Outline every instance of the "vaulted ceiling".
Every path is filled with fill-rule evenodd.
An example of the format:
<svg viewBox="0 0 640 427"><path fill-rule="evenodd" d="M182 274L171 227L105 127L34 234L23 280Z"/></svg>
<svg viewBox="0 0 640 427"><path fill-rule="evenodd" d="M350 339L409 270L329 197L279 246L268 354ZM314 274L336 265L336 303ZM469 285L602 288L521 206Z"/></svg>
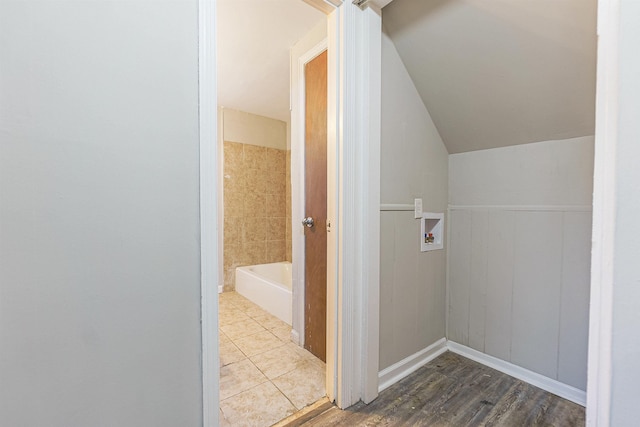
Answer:
<svg viewBox="0 0 640 427"><path fill-rule="evenodd" d="M595 116L596 36L596 0L395 0L383 9L383 26L393 41L417 89L450 153L453 153L594 134Z"/></svg>

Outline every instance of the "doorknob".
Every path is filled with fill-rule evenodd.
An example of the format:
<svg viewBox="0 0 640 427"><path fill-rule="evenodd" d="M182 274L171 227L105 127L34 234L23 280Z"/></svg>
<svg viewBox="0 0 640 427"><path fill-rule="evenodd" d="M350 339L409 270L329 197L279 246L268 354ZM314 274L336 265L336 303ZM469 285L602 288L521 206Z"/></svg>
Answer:
<svg viewBox="0 0 640 427"><path fill-rule="evenodd" d="M314 226L314 221L312 217L307 217L302 220L302 225L304 225L310 228Z"/></svg>

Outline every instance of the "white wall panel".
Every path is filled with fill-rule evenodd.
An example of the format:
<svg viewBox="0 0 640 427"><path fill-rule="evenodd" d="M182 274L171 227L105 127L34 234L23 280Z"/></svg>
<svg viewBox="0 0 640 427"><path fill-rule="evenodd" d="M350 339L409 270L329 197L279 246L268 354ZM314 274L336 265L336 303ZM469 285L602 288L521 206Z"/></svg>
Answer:
<svg viewBox="0 0 640 427"><path fill-rule="evenodd" d="M489 216L486 210L471 211L471 229L469 295L469 342L468 346L476 350L484 352L486 307L487 275L487 241L489 237L488 230L488 220Z"/></svg>
<svg viewBox="0 0 640 427"><path fill-rule="evenodd" d="M393 320L396 307L394 296L394 287L388 285L393 283L394 273L395 266L393 262L380 263L380 280L381 284L380 295L380 342L387 344L383 347L381 344L379 352L379 362L381 366L386 367L391 365L397 361L393 359L392 349L393 345ZM380 253L381 259L388 260L395 260L395 240L394 213L390 212L381 212L380 220L381 222L381 232Z"/></svg>
<svg viewBox="0 0 640 427"><path fill-rule="evenodd" d="M591 212L565 212L564 216L562 270L562 290L560 322L558 374L558 380L585 391L586 385L588 334L588 329L583 326L589 323L589 312L591 237Z"/></svg>
<svg viewBox="0 0 640 427"><path fill-rule="evenodd" d="M589 297L591 218L590 205L593 137L586 137L560 141L552 141L449 156L450 169L450 207L447 330L449 339L583 390L586 385L586 368Z"/></svg>
<svg viewBox="0 0 640 427"><path fill-rule="evenodd" d="M471 260L471 211L452 211L450 215L451 225L450 229L451 237L449 243L449 289L448 314L449 318L447 334L447 338L464 345L468 345L469 329L469 296Z"/></svg>
<svg viewBox="0 0 640 427"><path fill-rule="evenodd" d="M557 378L558 343L560 300L562 273L562 212L517 212L516 217L514 260L514 276L512 318L512 347L511 362L551 378Z"/></svg>
<svg viewBox="0 0 640 427"><path fill-rule="evenodd" d="M511 322L513 289L514 259L515 213L510 211L492 211L489 217L489 239L487 239L487 283L485 333L485 352L490 355L505 360L511 360Z"/></svg>
<svg viewBox="0 0 640 427"><path fill-rule="evenodd" d="M393 343L395 358L399 360L417 351L416 344L416 338L418 334L418 325L416 319L418 310L422 308L422 302L417 299L417 288L426 285L425 280L417 275L417 263L419 227L418 221L414 220L412 212L399 212L394 214L395 242L394 274L393 281L393 296L397 309L394 310L393 325L394 330Z"/></svg>

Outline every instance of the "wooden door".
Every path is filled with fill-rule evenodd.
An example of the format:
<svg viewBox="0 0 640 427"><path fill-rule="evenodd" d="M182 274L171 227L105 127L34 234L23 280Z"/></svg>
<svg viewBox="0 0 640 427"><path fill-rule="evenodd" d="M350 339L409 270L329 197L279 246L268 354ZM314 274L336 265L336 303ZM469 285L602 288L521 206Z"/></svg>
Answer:
<svg viewBox="0 0 640 427"><path fill-rule="evenodd" d="M304 347L323 361L326 361L326 305L327 289L326 282L327 230L326 226L327 208L327 53L326 51L305 65L305 202L306 216L312 218L314 223L312 227L305 226L305 334Z"/></svg>

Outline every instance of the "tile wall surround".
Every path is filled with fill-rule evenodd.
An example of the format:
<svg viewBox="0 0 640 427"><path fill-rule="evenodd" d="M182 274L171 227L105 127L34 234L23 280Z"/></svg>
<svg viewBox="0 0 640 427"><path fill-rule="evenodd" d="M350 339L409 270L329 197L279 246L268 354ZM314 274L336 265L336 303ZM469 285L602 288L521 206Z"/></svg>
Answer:
<svg viewBox="0 0 640 427"><path fill-rule="evenodd" d="M291 151L287 149L286 156L286 257L287 261L292 262L292 215L291 182Z"/></svg>
<svg viewBox="0 0 640 427"><path fill-rule="evenodd" d="M244 265L252 265L290 260L290 224L290 190L287 184L287 173L290 169L287 164L290 156L286 150L229 141L224 141L224 291L235 290L235 268Z"/></svg>

